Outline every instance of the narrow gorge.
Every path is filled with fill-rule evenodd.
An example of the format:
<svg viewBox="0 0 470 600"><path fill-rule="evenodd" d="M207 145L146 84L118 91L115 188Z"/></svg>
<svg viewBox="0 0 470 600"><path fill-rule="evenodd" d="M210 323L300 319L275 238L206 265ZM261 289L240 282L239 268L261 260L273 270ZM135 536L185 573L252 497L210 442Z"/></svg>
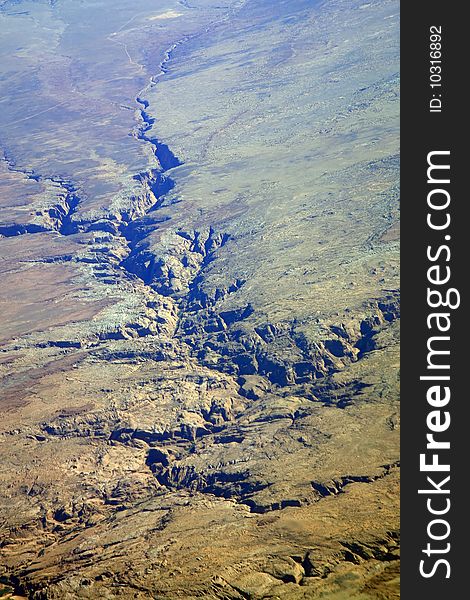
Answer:
<svg viewBox="0 0 470 600"><path fill-rule="evenodd" d="M211 598L215 600L268 599L397 600L399 568L399 457L398 348L400 307L398 251L398 150L397 7L394 1L312 3L305 0L274 4L261 0L219 3L208 0L153 5L146 0L107 2L1 0L0 15L7 30L6 97L15 93L1 112L0 257L2 322L0 341L2 492L0 496L0 596L38 600Z"/></svg>

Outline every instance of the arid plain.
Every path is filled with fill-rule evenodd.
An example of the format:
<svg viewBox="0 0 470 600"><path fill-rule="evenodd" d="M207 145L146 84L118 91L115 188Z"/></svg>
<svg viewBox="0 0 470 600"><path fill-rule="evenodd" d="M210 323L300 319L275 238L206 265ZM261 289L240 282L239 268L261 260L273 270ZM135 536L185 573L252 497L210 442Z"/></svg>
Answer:
<svg viewBox="0 0 470 600"><path fill-rule="evenodd" d="M399 598L399 366L398 3L394 0L247 0L218 2L214 0L0 0L1 61L0 68L0 371L1 381L0 596L39 600L114 599L390 600Z"/></svg>

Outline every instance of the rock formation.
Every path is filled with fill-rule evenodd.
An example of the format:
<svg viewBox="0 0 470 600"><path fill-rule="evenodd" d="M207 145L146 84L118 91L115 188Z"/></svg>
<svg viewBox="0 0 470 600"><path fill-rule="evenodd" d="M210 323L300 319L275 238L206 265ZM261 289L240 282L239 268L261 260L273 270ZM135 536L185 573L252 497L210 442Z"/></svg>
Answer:
<svg viewBox="0 0 470 600"><path fill-rule="evenodd" d="M3 0L0 4L7 58L3 70L7 102L0 118L3 159L0 163L1 391L0 595L35 599L154 598L388 600L398 598L399 533L398 516L399 453L398 354L399 314L398 243L398 7L395 1L268 2L264 0L156 2L119 0L99 2Z"/></svg>

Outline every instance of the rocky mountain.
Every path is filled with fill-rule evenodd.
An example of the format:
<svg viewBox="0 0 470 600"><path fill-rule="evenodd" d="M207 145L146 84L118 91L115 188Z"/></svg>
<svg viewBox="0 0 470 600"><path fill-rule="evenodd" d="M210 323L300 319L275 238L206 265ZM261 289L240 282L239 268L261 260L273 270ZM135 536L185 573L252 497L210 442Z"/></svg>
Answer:
<svg viewBox="0 0 470 600"><path fill-rule="evenodd" d="M5 0L0 3L2 46L0 116L0 374L1 380L0 597L35 599L265 599L389 600L399 598L399 467L398 340L399 335L398 188L398 3L394 0L227 0L132 0Z"/></svg>

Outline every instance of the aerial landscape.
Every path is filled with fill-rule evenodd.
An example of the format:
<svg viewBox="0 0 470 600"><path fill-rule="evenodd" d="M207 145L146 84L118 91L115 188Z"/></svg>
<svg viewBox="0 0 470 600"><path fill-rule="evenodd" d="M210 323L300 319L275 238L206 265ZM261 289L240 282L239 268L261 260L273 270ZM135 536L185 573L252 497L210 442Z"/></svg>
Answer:
<svg viewBox="0 0 470 600"><path fill-rule="evenodd" d="M399 598L399 430L399 1L393 0L0 0L0 598L44 600L102 599L323 600L395 600Z"/></svg>

